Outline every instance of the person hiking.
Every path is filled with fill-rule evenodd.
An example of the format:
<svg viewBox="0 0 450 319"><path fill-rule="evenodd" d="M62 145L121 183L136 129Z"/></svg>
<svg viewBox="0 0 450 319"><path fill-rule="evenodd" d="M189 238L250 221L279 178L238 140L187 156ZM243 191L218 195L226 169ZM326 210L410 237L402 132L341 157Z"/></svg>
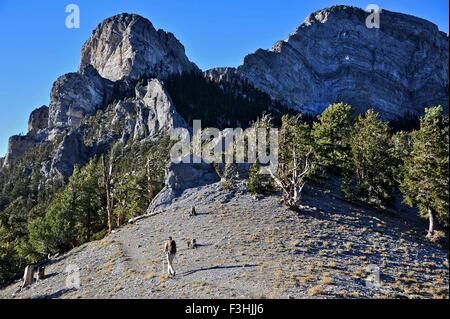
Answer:
<svg viewBox="0 0 450 319"><path fill-rule="evenodd" d="M173 261L175 257L176 253L176 242L171 238L173 237L169 237L168 240L165 241L164 246L164 252L165 252L168 265L168 272L169 276L175 276L176 273L173 267Z"/></svg>

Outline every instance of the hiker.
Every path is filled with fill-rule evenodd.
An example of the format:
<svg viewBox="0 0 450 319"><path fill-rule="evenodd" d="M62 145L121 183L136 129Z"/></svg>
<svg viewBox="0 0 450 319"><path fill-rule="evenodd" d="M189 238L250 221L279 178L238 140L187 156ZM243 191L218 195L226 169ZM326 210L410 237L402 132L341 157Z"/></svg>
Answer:
<svg viewBox="0 0 450 319"><path fill-rule="evenodd" d="M168 274L174 276L176 275L175 271L173 267L173 261L175 257L176 253L176 242L171 238L173 237L169 237L167 241L165 241L164 248L164 252L165 252L168 265Z"/></svg>

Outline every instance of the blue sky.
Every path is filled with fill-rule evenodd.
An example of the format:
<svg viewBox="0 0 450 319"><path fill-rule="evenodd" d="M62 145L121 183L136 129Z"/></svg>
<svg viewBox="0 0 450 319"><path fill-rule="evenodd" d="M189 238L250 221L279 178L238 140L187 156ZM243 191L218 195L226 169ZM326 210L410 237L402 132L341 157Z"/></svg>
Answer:
<svg viewBox="0 0 450 319"><path fill-rule="evenodd" d="M44 104L48 105L51 86L58 76L76 70L79 62L80 49L93 30L103 19L121 12L138 13L150 19L156 28L161 28L173 32L186 48L187 56L202 69L218 66L238 66L245 56L259 48L270 48L275 41L285 38L313 11L337 4L347 4L365 8L369 3L375 3L385 9L411 14L427 19L437 24L442 31L448 32L448 0L417 1L405 0L336 1L320 0L311 1L307 0L107 0L0 0L0 37L2 44L0 52L0 156L6 152L8 136L26 131L28 116L32 110ZM81 29L69 29L65 28L66 6L72 3L78 4L81 12Z"/></svg>

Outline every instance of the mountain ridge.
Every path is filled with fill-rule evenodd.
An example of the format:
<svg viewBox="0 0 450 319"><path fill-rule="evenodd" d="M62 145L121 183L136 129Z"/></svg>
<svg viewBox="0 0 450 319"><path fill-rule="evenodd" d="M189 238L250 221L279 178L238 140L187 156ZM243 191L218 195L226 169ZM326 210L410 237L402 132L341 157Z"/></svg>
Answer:
<svg viewBox="0 0 450 319"><path fill-rule="evenodd" d="M380 28L368 29L364 22L370 13L356 7L334 6L311 14L286 40L276 42L270 50L259 49L244 58L244 62L237 68L236 72L251 83L292 108L316 114L322 112L330 103L343 102L352 104L360 113L371 106L388 119L407 112L421 113L425 107L441 104L448 110L448 36L427 20L389 11L382 11L380 15Z"/></svg>

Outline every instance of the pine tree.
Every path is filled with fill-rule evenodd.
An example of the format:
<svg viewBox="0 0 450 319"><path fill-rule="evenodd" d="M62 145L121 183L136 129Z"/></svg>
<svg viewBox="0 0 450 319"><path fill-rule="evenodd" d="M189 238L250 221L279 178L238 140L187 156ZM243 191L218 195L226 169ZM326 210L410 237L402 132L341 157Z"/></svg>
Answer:
<svg viewBox="0 0 450 319"><path fill-rule="evenodd" d="M259 164L255 163L251 165L249 172L249 176L247 182L247 187L250 192L256 194L263 194L267 191L267 187L263 180L263 178L261 174L260 173L260 169Z"/></svg>
<svg viewBox="0 0 450 319"><path fill-rule="evenodd" d="M378 113L370 109L364 114L359 116L355 124L351 139L352 154L352 158L360 194L370 204L381 207L387 204L391 198L391 193L393 185L393 173L391 168L393 161L390 151L391 149L391 136L389 127L387 122L380 121Z"/></svg>
<svg viewBox="0 0 450 319"><path fill-rule="evenodd" d="M76 167L65 188L54 196L43 217L39 217L33 220L28 226L29 240L31 246L37 254L45 255L51 253L66 251L83 243L91 240L93 234L105 228L104 216L104 201L103 190L101 186L101 173L99 164L97 160L93 159L83 168Z"/></svg>
<svg viewBox="0 0 450 319"><path fill-rule="evenodd" d="M425 110L425 114L420 121L420 129L412 132L412 147L411 156L407 158L404 171L404 176L401 186L405 202L411 206L417 206L422 217L429 219L429 226L427 238L433 240L435 233L435 217L447 226L449 221L449 139L448 116L444 116L442 107L434 107Z"/></svg>
<svg viewBox="0 0 450 319"><path fill-rule="evenodd" d="M318 121L313 124L313 131L315 154L318 165L334 173L344 173L349 170L351 162L351 147L350 140L352 125L351 121L352 109L350 105L342 103L337 103L329 106L322 114L318 116Z"/></svg>
<svg viewBox="0 0 450 319"><path fill-rule="evenodd" d="M396 182L396 187L400 184L403 177L404 165L405 162L410 155L412 146L411 135L410 133L403 131L399 131L393 135L391 139L391 154L393 161L392 166L393 176Z"/></svg>

